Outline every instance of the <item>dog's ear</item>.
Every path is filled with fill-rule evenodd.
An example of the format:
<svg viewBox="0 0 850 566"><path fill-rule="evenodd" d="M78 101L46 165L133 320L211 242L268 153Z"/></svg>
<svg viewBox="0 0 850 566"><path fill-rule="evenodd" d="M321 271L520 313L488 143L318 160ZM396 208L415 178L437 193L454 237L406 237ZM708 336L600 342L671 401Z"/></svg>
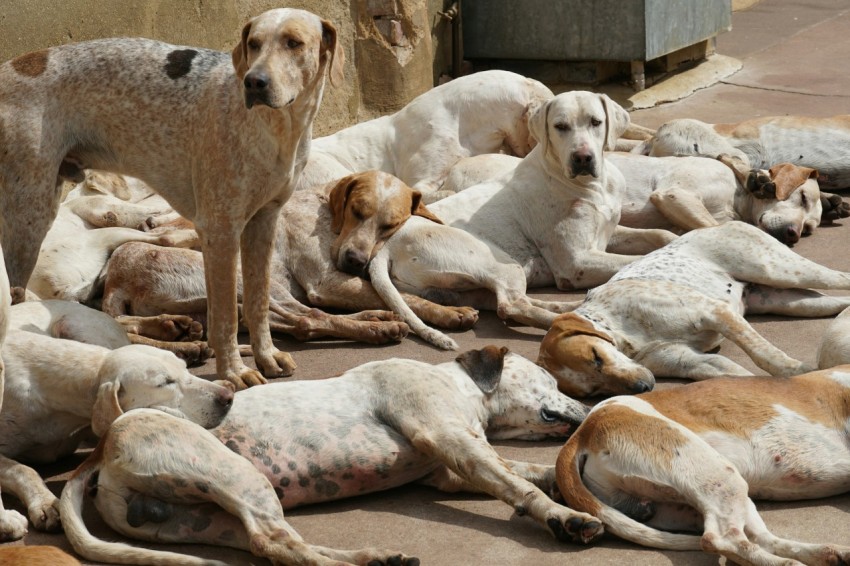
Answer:
<svg viewBox="0 0 850 566"><path fill-rule="evenodd" d="M527 110L528 114L528 128L531 135L541 146L544 155L547 153L549 144L548 131L548 114L551 101L541 102L533 102L529 106Z"/></svg>
<svg viewBox="0 0 850 566"><path fill-rule="evenodd" d="M440 225L444 223L428 209L422 201L422 196L421 192L417 190L412 190L412 199L411 214L425 218Z"/></svg>
<svg viewBox="0 0 850 566"><path fill-rule="evenodd" d="M343 68L345 60L344 50L338 38L338 34L335 26L330 22L326 20L322 20L322 58L330 57L329 74L331 86L338 87L343 84L344 78L344 73Z"/></svg>
<svg viewBox="0 0 850 566"><path fill-rule="evenodd" d="M786 200L795 190L809 179L813 178L817 179L818 175L817 170L811 168L798 166L788 163L781 163L770 168L769 171L770 176L776 188L776 198L781 201Z"/></svg>
<svg viewBox="0 0 850 566"><path fill-rule="evenodd" d="M588 320L574 313L566 313L556 317L549 331L544 339L551 335L558 340L578 335L587 335L597 337L614 344L613 337L607 333L598 329Z"/></svg>
<svg viewBox="0 0 850 566"><path fill-rule="evenodd" d="M236 45L232 52L232 63L237 76L241 82L243 80L248 70L247 38L250 32L253 20L250 20L242 29L240 42Z"/></svg>
<svg viewBox="0 0 850 566"><path fill-rule="evenodd" d="M605 94L599 94L599 96L604 108L606 116L606 132L604 149L608 151L614 151L617 142L617 139L623 135L630 125L630 117L628 112L621 106Z"/></svg>
<svg viewBox="0 0 850 566"><path fill-rule="evenodd" d="M496 390L500 381L504 363L504 359L509 350L505 347L487 346L480 350L470 350L458 356L456 360L469 375L482 392L489 394Z"/></svg>
<svg viewBox="0 0 850 566"><path fill-rule="evenodd" d="M91 427L94 433L99 437L103 436L110 426L112 422L122 415L123 411L119 403L118 396L120 385L118 382L104 382L99 388L93 410Z"/></svg>
<svg viewBox="0 0 850 566"><path fill-rule="evenodd" d="M338 235L341 231L344 223L344 216L346 204L351 191L355 188L359 181L358 175L349 175L339 180L330 192L328 200L332 215L331 230Z"/></svg>

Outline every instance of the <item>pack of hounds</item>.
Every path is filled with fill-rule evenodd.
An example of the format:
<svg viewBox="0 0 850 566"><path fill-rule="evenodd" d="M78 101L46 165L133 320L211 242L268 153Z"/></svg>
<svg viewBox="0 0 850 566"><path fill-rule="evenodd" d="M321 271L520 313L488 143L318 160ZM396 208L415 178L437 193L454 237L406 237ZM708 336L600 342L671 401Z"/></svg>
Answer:
<svg viewBox="0 0 850 566"><path fill-rule="evenodd" d="M0 506L0 542L20 540L29 530L64 531L76 553L88 560L116 564L211 564L215 561L96 538L82 519L87 498L109 526L130 539L160 543L192 542L240 548L280 564L416 565L418 558L390 549L339 550L308 543L285 521L283 510L419 482L448 491L474 490L498 498L564 542L592 543L605 531L647 547L715 552L739 564L850 564L850 547L783 540L768 531L751 498L785 500L827 497L850 489L850 365L850 325L850 316L838 316L823 338L816 368L790 357L752 329L745 314L832 318L850 306L850 296L820 291L850 290L850 275L807 260L789 248L821 225L850 215L842 197L821 190L850 187L850 115L824 119L785 117L715 125L676 119L654 131L630 124L629 113L606 95L584 92L553 93L539 82L503 70L474 73L425 92L398 112L313 140L311 126L326 86L343 82L345 57L333 24L305 10L274 9L249 20L231 54L137 39L108 39L54 47L18 57L0 66L0 323L1 346L0 488L21 500L27 515ZM379 344L401 341L410 333L440 349L459 347L444 331L471 329L483 308L505 320L547 330L535 362L493 344L438 365L400 358L367 363L327 380L265 382L292 374L296 363L272 343L272 330L304 340L328 337ZM504 459L487 440L569 437L555 463L544 465ZM91 430L100 441L56 497L28 464L50 463L75 452ZM4 545L0 563L77 563L54 548ZM715 350L725 337L736 344L769 376L758 377ZM536 288L590 289L581 301L539 300L526 293ZM186 368L213 356L218 382L195 377ZM656 377L689 378L698 383L653 392ZM590 407L574 397L615 396ZM237 344L240 328L249 331L250 345Z"/></svg>

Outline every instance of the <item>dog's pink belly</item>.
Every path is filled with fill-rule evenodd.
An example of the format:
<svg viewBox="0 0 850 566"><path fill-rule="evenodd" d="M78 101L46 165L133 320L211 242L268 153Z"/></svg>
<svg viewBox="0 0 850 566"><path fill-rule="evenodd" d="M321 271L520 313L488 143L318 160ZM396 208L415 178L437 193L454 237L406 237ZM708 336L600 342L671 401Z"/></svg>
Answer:
<svg viewBox="0 0 850 566"><path fill-rule="evenodd" d="M344 418L326 414L317 416L309 428L277 428L278 434L258 434L255 425L250 428L255 430L219 428L214 432L227 447L250 460L271 482L285 509L307 504L339 499L392 488L409 483L424 476L440 465L431 458L417 451L400 435L388 427L375 424L346 423Z"/></svg>

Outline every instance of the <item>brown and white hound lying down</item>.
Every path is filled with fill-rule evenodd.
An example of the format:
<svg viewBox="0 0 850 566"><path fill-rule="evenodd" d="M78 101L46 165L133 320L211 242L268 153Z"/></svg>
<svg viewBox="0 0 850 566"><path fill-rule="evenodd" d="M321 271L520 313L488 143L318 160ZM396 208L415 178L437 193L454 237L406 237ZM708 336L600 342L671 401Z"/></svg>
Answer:
<svg viewBox="0 0 850 566"><path fill-rule="evenodd" d="M273 330L289 333L302 340L331 336L378 344L401 340L409 329L391 313L368 281L360 277L374 254L412 215L439 222L421 202L421 195L391 175L376 170L348 176L325 187L297 192L285 206L280 218L274 251L270 318ZM140 315L179 314L203 316L206 306L202 256L197 252L132 243L116 250L107 266L102 309L113 316L128 314ZM449 329L467 329L477 321L477 311L467 307L447 307L407 294L404 298L414 311L432 324ZM353 315L330 315L304 304L355 311Z"/></svg>
<svg viewBox="0 0 850 566"><path fill-rule="evenodd" d="M775 377L793 375L813 368L786 355L756 332L743 317L744 313L812 317L834 316L850 305L850 296L826 296L812 289L850 290L850 273L835 271L803 258L764 232L746 223L733 222L689 232L670 244L621 270L606 284L589 291L583 303L572 312L558 316L542 342L538 362L555 375L563 392L575 396L639 393L653 389L655 377L678 377L699 380L724 375L750 375L747 370L722 355L708 353L726 337L742 348L759 367Z"/></svg>
<svg viewBox="0 0 850 566"><path fill-rule="evenodd" d="M568 505L601 518L607 531L635 543L656 548L719 553L738 564L777 565L833 565L850 563L850 548L785 540L770 534L751 499L794 500L826 497L850 491L850 366L839 367L783 379L767 377L741 377L719 378L662 391L612 398L597 405L562 450L557 461L557 484Z"/></svg>
<svg viewBox="0 0 850 566"><path fill-rule="evenodd" d="M166 554L97 540L89 534L80 516L84 493L89 492L106 523L128 537L161 542L193 542L238 547L281 563L329 563L333 560L363 564L417 564L417 560L386 551L342 552L306 544L284 520L282 508L348 497L418 481L448 491L488 492L549 529L559 539L587 542L603 532L600 523L590 515L577 513L552 501L546 493L554 481L554 467L505 460L488 444L487 437L537 439L565 435L582 421L587 407L559 393L554 378L535 364L502 348L490 346L461 354L456 361L435 365L400 359L366 363L336 378L271 384L238 392L231 416L210 433L190 423L152 412L133 411L119 418L64 489L60 506L65 531L77 552L89 559L120 563L138 563L166 559Z"/></svg>

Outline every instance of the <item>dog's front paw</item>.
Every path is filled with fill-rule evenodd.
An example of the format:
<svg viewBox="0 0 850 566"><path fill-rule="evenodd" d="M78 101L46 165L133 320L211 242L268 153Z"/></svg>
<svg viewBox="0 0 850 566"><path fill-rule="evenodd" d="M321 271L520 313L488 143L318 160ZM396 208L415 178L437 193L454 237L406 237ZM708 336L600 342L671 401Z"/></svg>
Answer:
<svg viewBox="0 0 850 566"><path fill-rule="evenodd" d="M203 341L195 341L191 342L177 342L173 351L177 357L184 360L187 366L192 366L199 365L203 363L214 355L214 351L209 347L207 342Z"/></svg>
<svg viewBox="0 0 850 566"><path fill-rule="evenodd" d="M56 532L61 529L61 525L58 507L59 500L55 497L49 502L30 506L27 511L31 522L36 530L48 532Z"/></svg>
<svg viewBox="0 0 850 566"><path fill-rule="evenodd" d="M546 522L551 531L558 540L572 542L579 542L585 544L589 543L603 534L604 530L603 526L600 520L588 514L574 511L564 507L561 511L548 518Z"/></svg>
<svg viewBox="0 0 850 566"><path fill-rule="evenodd" d="M263 376L269 378L288 377L292 375L297 366L290 354L276 350L269 356L263 355L255 356L256 363Z"/></svg>
<svg viewBox="0 0 850 566"><path fill-rule="evenodd" d="M369 322L365 333L362 338L362 341L373 344L384 344L390 342L398 342L405 338L409 332L409 328L407 324L403 322L391 321L393 322Z"/></svg>
<svg viewBox="0 0 850 566"><path fill-rule="evenodd" d="M844 201L840 195L829 193L821 192L822 213L821 220L821 224L829 224L836 220L850 216L850 203Z"/></svg>
<svg viewBox="0 0 850 566"><path fill-rule="evenodd" d="M478 322L479 314L476 309L469 307L450 307L454 314L454 316L449 319L448 324L445 328L455 330L466 330L471 328Z"/></svg>
<svg viewBox="0 0 850 566"><path fill-rule="evenodd" d="M396 553L385 557L379 557L373 558L366 563L366 566L420 566L420 560L416 557L407 556L400 553Z"/></svg>
<svg viewBox="0 0 850 566"><path fill-rule="evenodd" d="M0 513L0 542L8 542L18 540L24 537L27 533L27 519L22 515L16 511L12 510L2 510Z"/></svg>

